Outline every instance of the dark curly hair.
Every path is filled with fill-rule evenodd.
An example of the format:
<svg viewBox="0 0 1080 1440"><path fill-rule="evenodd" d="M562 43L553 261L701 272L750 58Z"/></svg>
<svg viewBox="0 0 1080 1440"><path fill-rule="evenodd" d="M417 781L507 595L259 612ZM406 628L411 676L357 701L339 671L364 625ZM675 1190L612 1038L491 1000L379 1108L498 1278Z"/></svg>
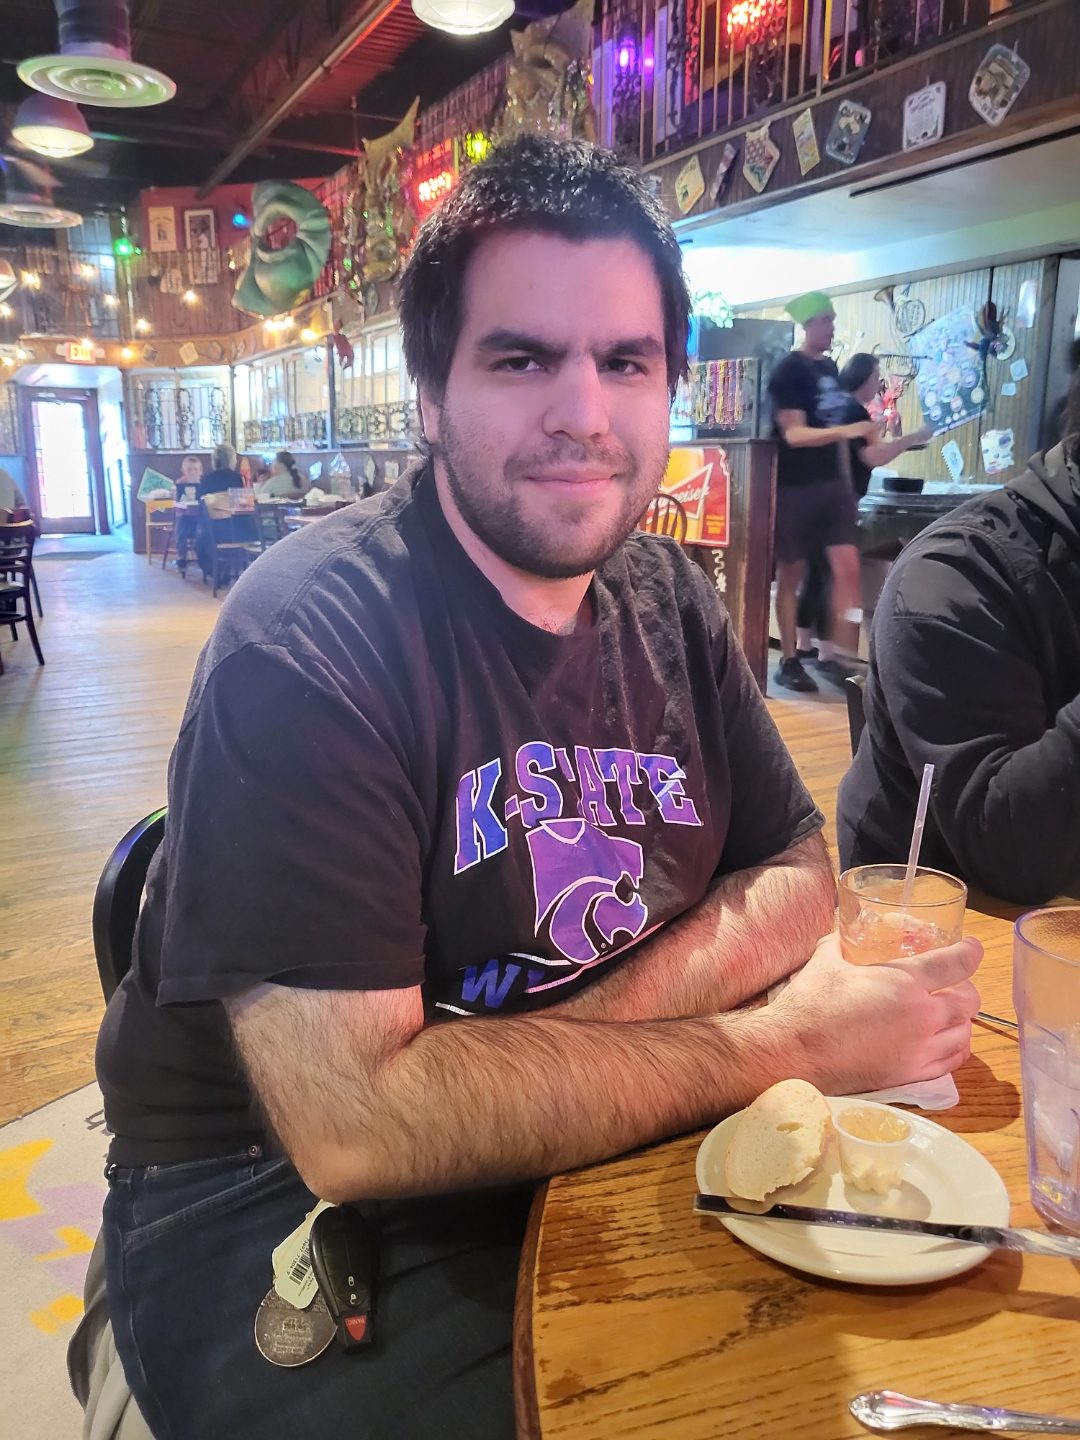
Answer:
<svg viewBox="0 0 1080 1440"><path fill-rule="evenodd" d="M661 289L668 384L672 394L687 368L686 351L691 301L683 273L680 248L664 211L639 172L622 163L614 154L582 141L563 141L527 134L497 147L485 160L467 172L455 190L418 230L412 253L399 285L399 313L406 364L413 379L439 399L443 396L462 324L462 297L468 262L479 241L492 231L514 229L551 234L567 240L630 239L637 243L651 259Z"/></svg>

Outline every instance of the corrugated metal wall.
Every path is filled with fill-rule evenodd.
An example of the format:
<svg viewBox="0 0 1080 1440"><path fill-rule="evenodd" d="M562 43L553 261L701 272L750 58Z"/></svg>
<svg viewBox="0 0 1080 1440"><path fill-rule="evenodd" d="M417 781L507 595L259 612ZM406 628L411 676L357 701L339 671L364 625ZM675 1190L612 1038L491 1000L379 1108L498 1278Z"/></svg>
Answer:
<svg viewBox="0 0 1080 1440"><path fill-rule="evenodd" d="M941 458L942 444L955 439L965 459L964 478L981 483L1001 483L1020 474L1037 445L1045 380L1046 342L1052 317L1056 269L1053 262L1039 259L911 282L896 287L895 302L899 314L904 301L921 302L927 323L963 306L977 312L991 294L1000 315L1015 337L1015 350L1006 360L988 359L988 409L984 414L932 440L926 450L901 456L894 466L901 474L946 481L951 478ZM887 302L874 299L877 287L834 297L837 316L836 339L844 353L837 358L840 365L856 351L912 355L912 346L899 332ZM1014 465L1011 470L988 476L984 470L979 440L984 431L1010 429L1014 430ZM1018 328L1016 322L1021 286L1029 278L1037 284L1038 304L1033 328ZM910 381L899 403L904 434L919 428L923 422L915 381ZM740 308L739 314L762 319L784 319L783 306ZM1028 377L1013 381L1011 367L1022 359L1027 365ZM1002 385L1016 384L1016 395L1001 394Z"/></svg>

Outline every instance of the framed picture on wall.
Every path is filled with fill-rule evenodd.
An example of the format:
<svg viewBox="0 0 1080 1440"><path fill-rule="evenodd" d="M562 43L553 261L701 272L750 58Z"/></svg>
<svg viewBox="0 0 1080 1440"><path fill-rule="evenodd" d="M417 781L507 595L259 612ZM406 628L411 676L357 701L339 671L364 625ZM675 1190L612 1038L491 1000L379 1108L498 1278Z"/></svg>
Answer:
<svg viewBox="0 0 1080 1440"><path fill-rule="evenodd" d="M213 208L184 210L184 230L185 248L194 253L191 257L191 283L196 284L214 284L218 278L216 216Z"/></svg>
<svg viewBox="0 0 1080 1440"><path fill-rule="evenodd" d="M175 251L177 248L176 222L176 212L173 206L150 206L147 211L150 251L155 253Z"/></svg>

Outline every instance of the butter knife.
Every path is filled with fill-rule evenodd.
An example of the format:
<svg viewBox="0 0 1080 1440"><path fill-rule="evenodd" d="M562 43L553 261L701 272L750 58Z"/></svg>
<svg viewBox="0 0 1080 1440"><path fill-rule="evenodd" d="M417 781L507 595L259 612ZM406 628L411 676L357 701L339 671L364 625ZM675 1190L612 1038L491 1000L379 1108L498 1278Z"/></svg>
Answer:
<svg viewBox="0 0 1080 1440"><path fill-rule="evenodd" d="M787 1204L774 1204L762 1210L744 1210L735 1206L726 1197L699 1193L693 1203L696 1212L729 1214L741 1219L764 1219L827 1225L935 1237L945 1240L991 1248L1003 1248L1080 1261L1080 1239L1037 1230L961 1224L948 1224L881 1215Z"/></svg>

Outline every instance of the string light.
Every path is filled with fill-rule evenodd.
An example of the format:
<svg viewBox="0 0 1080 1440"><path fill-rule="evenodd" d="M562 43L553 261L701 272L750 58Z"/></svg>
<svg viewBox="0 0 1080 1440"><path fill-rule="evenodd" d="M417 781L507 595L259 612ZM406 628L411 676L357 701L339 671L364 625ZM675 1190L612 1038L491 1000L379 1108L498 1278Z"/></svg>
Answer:
<svg viewBox="0 0 1080 1440"><path fill-rule="evenodd" d="M116 239L113 246L114 252L118 257L129 257L137 253L135 244L127 237L122 236Z"/></svg>
<svg viewBox="0 0 1080 1440"><path fill-rule="evenodd" d="M318 338L316 331L310 327L304 327L300 332L300 339L306 343L310 343L314 341Z"/></svg>
<svg viewBox="0 0 1080 1440"><path fill-rule="evenodd" d="M10 318L13 314L12 307L6 303L0 303L0 317L5 318Z"/></svg>
<svg viewBox="0 0 1080 1440"><path fill-rule="evenodd" d="M115 294L107 293L103 297L103 302L107 308L116 308L119 304L119 299Z"/></svg>
<svg viewBox="0 0 1080 1440"><path fill-rule="evenodd" d="M22 271L21 274L21 281L24 286L29 289L41 289L41 276L35 272Z"/></svg>
<svg viewBox="0 0 1080 1440"><path fill-rule="evenodd" d="M147 319L141 317L135 320L135 329L140 333L144 334L149 332L151 328L150 323Z"/></svg>
<svg viewBox="0 0 1080 1440"><path fill-rule="evenodd" d="M199 298L196 292L192 289L188 289L183 293L182 300L188 305L194 305L198 303Z"/></svg>
<svg viewBox="0 0 1080 1440"><path fill-rule="evenodd" d="M135 356L133 351L130 347L126 346L121 349L121 358L125 360L130 360Z"/></svg>
<svg viewBox="0 0 1080 1440"><path fill-rule="evenodd" d="M759 44L770 35L778 33L786 25L787 0L732 0L725 21L725 30L730 42Z"/></svg>
<svg viewBox="0 0 1080 1440"><path fill-rule="evenodd" d="M15 362L10 356L5 355L3 358L3 364L9 367L13 366Z"/></svg>

